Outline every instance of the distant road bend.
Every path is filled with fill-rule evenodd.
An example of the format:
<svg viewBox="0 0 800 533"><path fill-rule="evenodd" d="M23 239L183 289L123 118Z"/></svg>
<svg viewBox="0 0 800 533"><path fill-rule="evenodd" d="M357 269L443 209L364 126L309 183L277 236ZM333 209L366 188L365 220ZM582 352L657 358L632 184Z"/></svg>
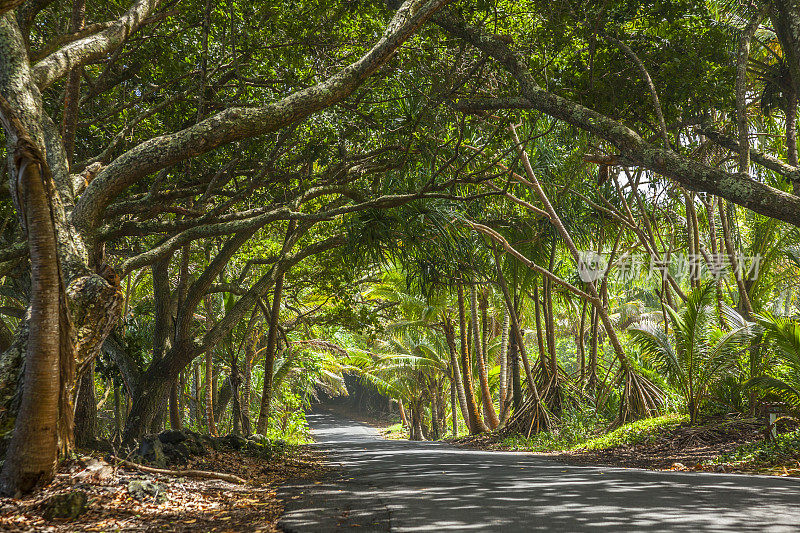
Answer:
<svg viewBox="0 0 800 533"><path fill-rule="evenodd" d="M325 481L286 487L280 495L286 503L286 512L279 525L287 532L369 531L426 532L449 531L559 531L647 531L705 531L724 532L761 531L800 531L800 481L786 478L683 472L663 472L601 467L573 466L530 454L472 451L434 442L391 441L382 439L376 429L328 412L317 412L308 416L317 445L339 469Z"/></svg>

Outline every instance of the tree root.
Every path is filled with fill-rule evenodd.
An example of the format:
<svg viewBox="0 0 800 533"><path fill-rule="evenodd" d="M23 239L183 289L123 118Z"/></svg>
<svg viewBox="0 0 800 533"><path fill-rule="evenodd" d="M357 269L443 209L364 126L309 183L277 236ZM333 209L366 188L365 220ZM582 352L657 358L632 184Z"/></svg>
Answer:
<svg viewBox="0 0 800 533"><path fill-rule="evenodd" d="M622 370L620 379L624 379L624 389L620 404L619 413L616 425L620 425L632 421L650 417L659 414L662 409L665 398L665 393L651 381L637 372L633 368L627 367Z"/></svg>
<svg viewBox="0 0 800 533"><path fill-rule="evenodd" d="M145 466L110 455L110 458L119 464L137 469L144 472L174 476L175 477L190 477L210 479L217 479L233 483L246 484L246 480L235 475L208 471L194 470L174 470L157 468Z"/></svg>
<svg viewBox="0 0 800 533"><path fill-rule="evenodd" d="M591 396L581 389L573 384L570 377L559 363L558 370L555 376L551 374L549 369L543 368L541 364L537 364L535 375L540 385L540 396L546 404L549 411L558 416L562 411L568 407L575 408L581 405L582 402L588 402L592 401Z"/></svg>
<svg viewBox="0 0 800 533"><path fill-rule="evenodd" d="M543 431L547 431L553 429L559 421L557 417L553 415L543 402L533 397L529 397L520 408L507 422L500 432L501 435L525 435L527 439L533 434Z"/></svg>

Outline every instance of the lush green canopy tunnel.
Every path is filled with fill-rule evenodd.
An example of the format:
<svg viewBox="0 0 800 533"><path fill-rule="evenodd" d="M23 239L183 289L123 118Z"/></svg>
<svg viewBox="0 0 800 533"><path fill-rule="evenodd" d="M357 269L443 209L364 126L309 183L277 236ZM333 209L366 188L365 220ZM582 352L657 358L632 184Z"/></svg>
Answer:
<svg viewBox="0 0 800 533"><path fill-rule="evenodd" d="M764 402L782 401L788 415L800 408L800 335L797 282L800 266L800 208L796 121L800 73L800 9L790 0L744 4L695 0L558 2L486 0L329 1L91 0L0 0L0 114L4 124L0 217L0 429L5 455L0 490L13 495L51 480L57 458L104 441L126 447L149 432L186 427L212 434L254 433L301 442L307 438L303 409L321 395L342 394L347 377L392 402L414 440L492 432L507 436L559 435L581 426L587 434L640 419L678 412L695 425L710 416L754 416Z"/></svg>

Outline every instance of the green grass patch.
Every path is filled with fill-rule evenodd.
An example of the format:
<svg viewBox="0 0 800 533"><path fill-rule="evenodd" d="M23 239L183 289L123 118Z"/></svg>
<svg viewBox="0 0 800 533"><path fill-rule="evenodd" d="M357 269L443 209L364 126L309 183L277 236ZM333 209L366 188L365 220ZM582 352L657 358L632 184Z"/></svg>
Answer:
<svg viewBox="0 0 800 533"><path fill-rule="evenodd" d="M669 430L677 427L688 419L685 415L671 414L640 420L623 425L608 433L588 440L575 448L582 450L603 450L620 446L630 446L654 441Z"/></svg>
<svg viewBox="0 0 800 533"><path fill-rule="evenodd" d="M688 420L687 416L675 414L668 414L662 416L640 420L623 425L608 433L591 439L580 445L574 449L597 450L623 446L627 446L655 441L662 434Z"/></svg>
<svg viewBox="0 0 800 533"><path fill-rule="evenodd" d="M579 412L567 414L563 419L561 426L550 432L542 432L527 438L523 436L512 436L503 440L502 444L516 450L543 452L582 450L596 450L652 442L667 431L676 427L689 419L685 415L671 414L630 423L605 433L610 421L596 415Z"/></svg>
<svg viewBox="0 0 800 533"><path fill-rule="evenodd" d="M385 438L399 440L408 438L408 432L403 426L402 422L397 422L397 423L381 429L381 433Z"/></svg>

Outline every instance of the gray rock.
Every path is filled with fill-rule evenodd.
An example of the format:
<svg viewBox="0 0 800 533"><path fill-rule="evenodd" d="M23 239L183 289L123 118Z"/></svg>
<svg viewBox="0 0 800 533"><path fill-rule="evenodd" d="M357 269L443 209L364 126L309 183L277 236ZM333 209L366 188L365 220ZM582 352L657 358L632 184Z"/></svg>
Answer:
<svg viewBox="0 0 800 533"><path fill-rule="evenodd" d="M188 439L180 444L184 445L191 455L205 455L206 449L202 439L194 437Z"/></svg>
<svg viewBox="0 0 800 533"><path fill-rule="evenodd" d="M157 435L148 435L141 440L136 455L140 457L142 461L146 462L154 466L164 468L167 463L162 444Z"/></svg>
<svg viewBox="0 0 800 533"><path fill-rule="evenodd" d="M245 446L248 442L246 439L238 435L230 434L225 436L218 439L222 444L230 448L235 450L239 450Z"/></svg>
<svg viewBox="0 0 800 533"><path fill-rule="evenodd" d="M127 489L129 494L135 499L140 501L151 500L157 503L161 503L165 502L167 498L165 485L147 480L134 480L129 483Z"/></svg>
<svg viewBox="0 0 800 533"><path fill-rule="evenodd" d="M81 490L74 490L69 492L52 496L42 503L44 519L75 519L87 510L88 502L88 498L87 493Z"/></svg>
<svg viewBox="0 0 800 533"><path fill-rule="evenodd" d="M220 451L221 445L216 438L208 435L200 435L199 442L204 446L206 446L216 451Z"/></svg>
<svg viewBox="0 0 800 533"><path fill-rule="evenodd" d="M249 455L267 460L271 459L273 456L273 449L268 440L265 444L260 444L256 442L251 441L247 441L246 446L241 450L245 453Z"/></svg>
<svg viewBox="0 0 800 533"><path fill-rule="evenodd" d="M183 442L188 438L186 433L182 431L176 430L165 430L158 434L158 437L162 444L174 444L178 443Z"/></svg>
<svg viewBox="0 0 800 533"><path fill-rule="evenodd" d="M168 444L164 445L164 452L171 464L186 464L191 458L193 454L184 441L176 444Z"/></svg>

